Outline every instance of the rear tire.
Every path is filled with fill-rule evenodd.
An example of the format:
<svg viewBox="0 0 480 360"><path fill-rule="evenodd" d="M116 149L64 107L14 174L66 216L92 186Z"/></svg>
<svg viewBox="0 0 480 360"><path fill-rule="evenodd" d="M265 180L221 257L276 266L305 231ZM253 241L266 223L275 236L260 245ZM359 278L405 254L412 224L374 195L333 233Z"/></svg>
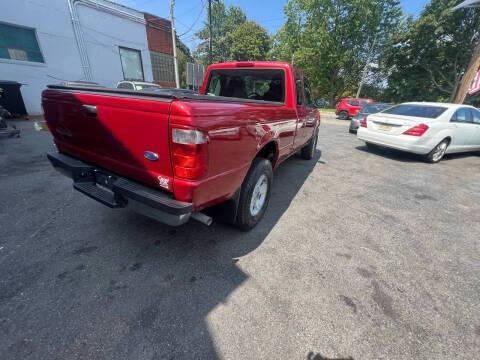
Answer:
<svg viewBox="0 0 480 360"><path fill-rule="evenodd" d="M314 156L318 140L318 130L316 130L314 134L310 140L307 145L304 146L301 150L301 157L306 160L311 160Z"/></svg>
<svg viewBox="0 0 480 360"><path fill-rule="evenodd" d="M369 142L365 142L365 144L367 147L368 148L374 150L374 149L378 149L378 146L374 144Z"/></svg>
<svg viewBox="0 0 480 360"><path fill-rule="evenodd" d="M449 140L447 139L443 139L439 144L434 147L430 153L425 156L425 161L429 163L438 163L444 156L447 150L449 145Z"/></svg>
<svg viewBox="0 0 480 360"><path fill-rule="evenodd" d="M342 120L348 120L349 116L348 112L346 111L341 111L338 116L339 116L339 119Z"/></svg>
<svg viewBox="0 0 480 360"><path fill-rule="evenodd" d="M241 229L246 231L255 227L263 217L269 202L273 180L273 172L271 163L267 159L261 158L255 158L251 167L242 185L238 206L236 225Z"/></svg>

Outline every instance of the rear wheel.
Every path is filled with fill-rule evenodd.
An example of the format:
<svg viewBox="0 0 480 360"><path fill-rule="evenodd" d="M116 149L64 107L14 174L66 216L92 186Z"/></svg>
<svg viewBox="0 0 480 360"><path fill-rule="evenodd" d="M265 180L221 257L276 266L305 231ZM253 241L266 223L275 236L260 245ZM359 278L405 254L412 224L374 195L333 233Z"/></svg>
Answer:
<svg viewBox="0 0 480 360"><path fill-rule="evenodd" d="M243 230L249 230L256 226L263 216L268 205L271 192L271 187L273 180L273 171L270 161L262 158L256 158L253 162L248 174L241 188L240 198L238 203L237 220L236 222L237 226Z"/></svg>
<svg viewBox="0 0 480 360"><path fill-rule="evenodd" d="M311 160L314 156L317 144L318 138L318 130L316 130L314 134L310 140L307 145L304 146L301 150L301 157L306 160Z"/></svg>
<svg viewBox="0 0 480 360"><path fill-rule="evenodd" d="M349 117L348 112L346 111L341 111L338 116L339 116L339 119L343 120L347 120Z"/></svg>
<svg viewBox="0 0 480 360"><path fill-rule="evenodd" d="M445 139L436 146L434 148L430 153L426 155L425 160L430 163L436 163L440 161L443 157L448 149L449 141L448 139Z"/></svg>

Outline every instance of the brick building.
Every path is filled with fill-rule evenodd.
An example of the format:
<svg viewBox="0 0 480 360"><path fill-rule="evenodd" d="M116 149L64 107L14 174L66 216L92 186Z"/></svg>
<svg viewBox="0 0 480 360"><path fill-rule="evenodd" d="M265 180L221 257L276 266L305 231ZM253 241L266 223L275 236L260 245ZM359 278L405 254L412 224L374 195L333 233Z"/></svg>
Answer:
<svg viewBox="0 0 480 360"><path fill-rule="evenodd" d="M8 1L0 0L0 80L13 81L23 84L21 92L28 114L33 115L42 114L41 101L41 93L48 84L57 84L62 81L91 81L107 87L116 87L120 80L153 81L165 87L175 87L171 25L168 20L130 8L108 0L22 0Z"/></svg>
<svg viewBox="0 0 480 360"><path fill-rule="evenodd" d="M146 28L148 48L150 53L152 68L153 80L160 85L166 87L175 87L174 63L173 54L173 46L171 30L171 23L168 19L161 18L151 14L145 13Z"/></svg>

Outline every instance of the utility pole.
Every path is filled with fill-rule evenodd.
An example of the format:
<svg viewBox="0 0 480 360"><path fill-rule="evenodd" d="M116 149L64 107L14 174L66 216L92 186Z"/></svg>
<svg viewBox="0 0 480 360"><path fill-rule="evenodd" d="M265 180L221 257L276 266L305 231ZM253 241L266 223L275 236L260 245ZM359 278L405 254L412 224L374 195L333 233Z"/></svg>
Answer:
<svg viewBox="0 0 480 360"><path fill-rule="evenodd" d="M363 70L358 90L356 94L356 98L359 98L366 77L368 73L368 68L373 56L376 43L377 39L377 34L376 34L371 48L367 58L367 61Z"/></svg>
<svg viewBox="0 0 480 360"><path fill-rule="evenodd" d="M172 38L173 48L174 66L175 78L176 88L180 88L180 84L178 66L177 54L176 43L176 34L174 18L174 12L175 0L170 0L170 6L171 28Z"/></svg>
<svg viewBox="0 0 480 360"><path fill-rule="evenodd" d="M212 0L208 0L208 16L209 36L209 64L212 64L213 60L212 47Z"/></svg>
<svg viewBox="0 0 480 360"><path fill-rule="evenodd" d="M466 71L465 72L459 85L454 99L454 103L461 104L465 101L468 91L477 72L480 68L480 41L477 41L470 61Z"/></svg>
<svg viewBox="0 0 480 360"><path fill-rule="evenodd" d="M465 101L469 88L477 72L480 68L480 40L477 41L474 47L471 59L457 89L454 100L454 103L461 104ZM451 10L458 10L464 8L471 8L480 7L480 0L466 0L455 7Z"/></svg>

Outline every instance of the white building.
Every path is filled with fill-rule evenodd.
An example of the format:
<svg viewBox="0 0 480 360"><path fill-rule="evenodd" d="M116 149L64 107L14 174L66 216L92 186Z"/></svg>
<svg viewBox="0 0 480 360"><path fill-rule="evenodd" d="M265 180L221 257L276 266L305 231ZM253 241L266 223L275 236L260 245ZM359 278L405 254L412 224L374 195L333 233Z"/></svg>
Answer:
<svg viewBox="0 0 480 360"><path fill-rule="evenodd" d="M115 86L118 81L125 79L133 79L152 81L152 69L148 47L144 14L123 6L103 0L0 0L0 80L12 80L24 84L21 89L27 112L31 115L41 114L41 91L49 84L57 84L62 81L92 81L108 87Z"/></svg>

